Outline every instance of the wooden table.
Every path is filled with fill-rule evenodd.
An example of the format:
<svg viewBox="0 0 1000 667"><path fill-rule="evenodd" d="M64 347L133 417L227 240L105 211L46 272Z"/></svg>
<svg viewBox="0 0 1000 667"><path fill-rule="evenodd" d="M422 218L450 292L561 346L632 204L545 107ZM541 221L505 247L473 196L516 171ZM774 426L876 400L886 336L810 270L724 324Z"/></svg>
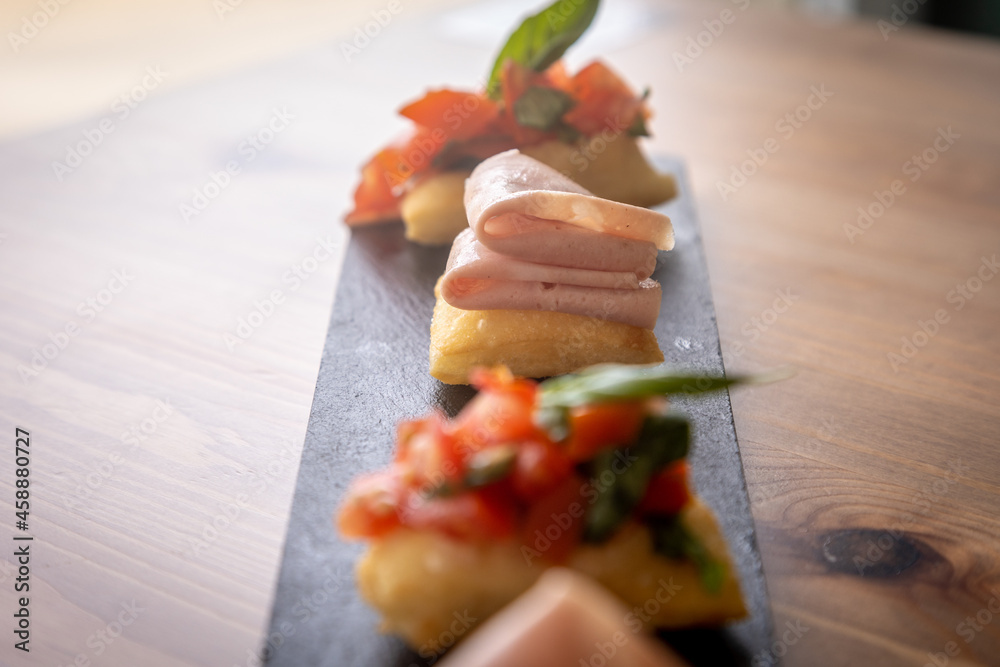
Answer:
<svg viewBox="0 0 1000 667"><path fill-rule="evenodd" d="M1000 407L1000 349L994 339L1000 313L996 258L1000 250L1000 45L983 40L929 31L908 23L890 32L872 22L826 22L744 3L608 3L594 32L571 55L575 65L600 52L632 82L652 86L655 115L649 151L683 154L690 165L704 232L726 364L733 372L793 364L799 375L785 383L733 393L734 412L778 631L772 653L790 665L995 664L1000 652ZM49 219L23 173L0 221L2 428L13 449L15 425L30 429L32 441L31 655L12 650L9 631L0 652L2 664L251 665L266 627L296 469L339 264L341 233L330 224L349 196L358 162L394 129L389 112L426 85L475 84L512 9L496 4L451 15L426 49L375 70L400 33L425 28L427 12L449 3L429 1L406 6L365 54L383 84L364 87L366 120L330 152L314 148L325 171L298 194L328 208L298 216L294 229L251 225L220 206L199 229L198 251L191 251L192 228L141 220ZM58 126L99 116L157 65L170 74L148 94L163 100L196 83L211 91L213 78L317 44L336 50L380 3L240 3L220 17L209 3L151 1L139 6L107 0L65 6L21 50L2 55L4 169L51 141ZM275 316L232 352L222 339L276 287L286 296ZM332 249L295 291L281 277L316 251L316 237L327 233ZM5 455L0 490L5 545L13 532L13 454ZM18 374L72 322L81 328L36 376ZM5 548L0 599L5 616L15 607L13 555ZM0 9L1 26L14 30L39 7L19 0ZM289 131L289 143L308 153L308 137ZM355 91L350 77L315 84ZM440 57L458 42L468 59ZM88 298L103 308L86 315Z"/></svg>

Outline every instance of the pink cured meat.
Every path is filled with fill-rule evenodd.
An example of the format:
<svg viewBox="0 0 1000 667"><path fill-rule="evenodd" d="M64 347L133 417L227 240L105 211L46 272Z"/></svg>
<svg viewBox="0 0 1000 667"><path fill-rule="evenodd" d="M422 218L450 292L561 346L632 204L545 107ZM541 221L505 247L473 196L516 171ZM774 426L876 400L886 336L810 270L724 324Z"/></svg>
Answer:
<svg viewBox="0 0 1000 667"><path fill-rule="evenodd" d="M479 243L470 229L461 233L453 246L442 286L442 298L452 306L468 310L516 309L556 311L617 321L651 330L655 325L661 299L660 284L650 279L639 280L634 272L617 272L557 267L520 260L493 252Z"/></svg>
<svg viewBox="0 0 1000 667"><path fill-rule="evenodd" d="M655 211L597 197L561 173L513 149L491 157L478 165L467 181L464 201L469 222L481 242L497 251L515 254L492 245L500 239L519 238L524 246L530 245L529 238L538 231L531 228L530 221L547 221L566 224L565 230L591 231L626 239L652 243L658 250L670 250L673 246L673 230L668 217Z"/></svg>
<svg viewBox="0 0 1000 667"><path fill-rule="evenodd" d="M655 267L657 249L673 248L673 233L669 218L653 211L598 198L558 172L514 150L487 159L476 168L466 183L465 205L471 227L455 238L442 285L442 298L452 306L468 310L527 309L564 312L620 322L651 330L656 324L661 297L660 285L649 277Z"/></svg>

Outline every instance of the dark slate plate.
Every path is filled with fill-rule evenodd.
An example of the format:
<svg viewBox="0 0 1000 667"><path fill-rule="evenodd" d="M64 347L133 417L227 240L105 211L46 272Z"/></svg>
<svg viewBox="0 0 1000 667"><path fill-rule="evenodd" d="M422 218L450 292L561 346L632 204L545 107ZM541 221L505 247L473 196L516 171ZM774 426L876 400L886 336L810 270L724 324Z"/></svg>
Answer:
<svg viewBox="0 0 1000 667"><path fill-rule="evenodd" d="M321 365L300 468L266 651L269 667L424 667L435 660L409 651L398 639L378 634L376 614L360 600L353 583L353 564L364 547L339 540L330 520L349 481L360 472L380 468L390 460L395 424L402 418L422 415L434 404L453 415L473 395L469 388L443 385L428 375L429 326L434 302L433 287L447 260L447 248L424 248L404 241L401 224L355 229L348 248ZM662 637L695 665L747 665L759 654L756 664L766 664L772 624L728 394L722 393L676 403L694 419L694 447L691 461L696 490L717 514L739 570L750 618L726 629L665 632ZM663 159L658 166L678 176L682 194L662 210L672 218L676 236L675 250L661 254L655 276L663 286L663 305L655 331L668 363L705 372L722 373L723 364L700 232L681 162Z"/></svg>

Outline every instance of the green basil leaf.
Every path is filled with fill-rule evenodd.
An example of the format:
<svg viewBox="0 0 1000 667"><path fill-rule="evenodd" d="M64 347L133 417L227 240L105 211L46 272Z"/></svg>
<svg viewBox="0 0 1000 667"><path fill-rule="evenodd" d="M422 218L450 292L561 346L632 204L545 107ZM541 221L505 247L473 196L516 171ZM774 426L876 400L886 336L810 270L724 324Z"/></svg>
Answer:
<svg viewBox="0 0 1000 667"><path fill-rule="evenodd" d="M563 442L569 435L569 409L564 406L553 405L548 407L541 407L537 408L534 417L535 423L546 432L554 442Z"/></svg>
<svg viewBox="0 0 1000 667"><path fill-rule="evenodd" d="M635 443L628 447L601 450L590 463L587 470L597 494L584 519L584 541L599 542L609 539L632 514L644 496L652 478L668 464L685 457L689 451L690 425L686 418L677 414L670 413L663 415L651 415L646 418Z"/></svg>
<svg viewBox="0 0 1000 667"><path fill-rule="evenodd" d="M504 63L509 59L538 71L542 71L559 59L572 44L577 41L593 20L598 8L599 0L575 0L571 2L558 0L539 12L525 19L510 36L495 59L487 85L487 94L494 99L500 98L500 76Z"/></svg>
<svg viewBox="0 0 1000 667"><path fill-rule="evenodd" d="M717 594L720 590L725 577L726 567L711 555L698 537L688 530L679 516L649 518L646 523L652 534L654 551L668 558L691 560L698 570L701 583L707 592Z"/></svg>
<svg viewBox="0 0 1000 667"><path fill-rule="evenodd" d="M600 402L632 400L671 394L691 394L723 389L740 384L765 382L786 377L787 373L777 373L766 376L715 376L679 373L671 369L612 364L591 367L577 374L552 378L541 383L539 403L539 423L551 418L548 412L554 409L564 409Z"/></svg>
<svg viewBox="0 0 1000 667"><path fill-rule="evenodd" d="M490 484L504 478L512 471L517 455L517 448L513 445L492 446L475 453L471 458L463 481L466 488L476 488Z"/></svg>
<svg viewBox="0 0 1000 667"><path fill-rule="evenodd" d="M567 112L574 104L573 98L566 93L555 89L537 86L533 86L527 89L513 104L513 111L514 117L518 124L525 127L546 131L552 129L560 120L563 114Z"/></svg>
<svg viewBox="0 0 1000 667"><path fill-rule="evenodd" d="M471 458L462 479L456 482L445 482L432 489L429 494L429 498L449 497L467 490L483 487L498 481L510 474L516 461L517 449L514 445L499 445L489 447L475 453Z"/></svg>

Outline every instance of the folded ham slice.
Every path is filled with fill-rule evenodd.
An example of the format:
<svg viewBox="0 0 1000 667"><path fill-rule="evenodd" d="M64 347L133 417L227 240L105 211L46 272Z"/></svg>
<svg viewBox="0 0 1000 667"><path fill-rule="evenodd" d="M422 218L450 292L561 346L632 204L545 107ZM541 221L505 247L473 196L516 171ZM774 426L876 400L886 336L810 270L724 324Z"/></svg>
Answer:
<svg viewBox="0 0 1000 667"><path fill-rule="evenodd" d="M517 309L555 311L615 321L650 330L655 326L661 299L660 285L649 277L655 269L657 250L673 247L673 231L668 217L649 210L598 198L555 170L514 150L484 160L466 182L465 203L470 225L454 242L441 288L441 296L449 305L466 310Z"/></svg>
<svg viewBox="0 0 1000 667"><path fill-rule="evenodd" d="M621 271L617 272L567 268L528 262L497 253L479 243L471 229L463 231L455 240L441 287L442 298L452 306L468 310L519 309L555 311L617 321L651 330L655 326L661 299L660 283L649 279L639 280L635 272Z"/></svg>
<svg viewBox="0 0 1000 667"><path fill-rule="evenodd" d="M516 235L529 238L537 233L530 223L539 220L569 223L564 229L589 230L628 239L653 243L659 250L670 250L673 246L673 231L668 217L648 209L599 198L559 172L521 153L515 149L494 156L479 164L467 181L464 199L469 222L481 243L491 247L494 241Z"/></svg>

